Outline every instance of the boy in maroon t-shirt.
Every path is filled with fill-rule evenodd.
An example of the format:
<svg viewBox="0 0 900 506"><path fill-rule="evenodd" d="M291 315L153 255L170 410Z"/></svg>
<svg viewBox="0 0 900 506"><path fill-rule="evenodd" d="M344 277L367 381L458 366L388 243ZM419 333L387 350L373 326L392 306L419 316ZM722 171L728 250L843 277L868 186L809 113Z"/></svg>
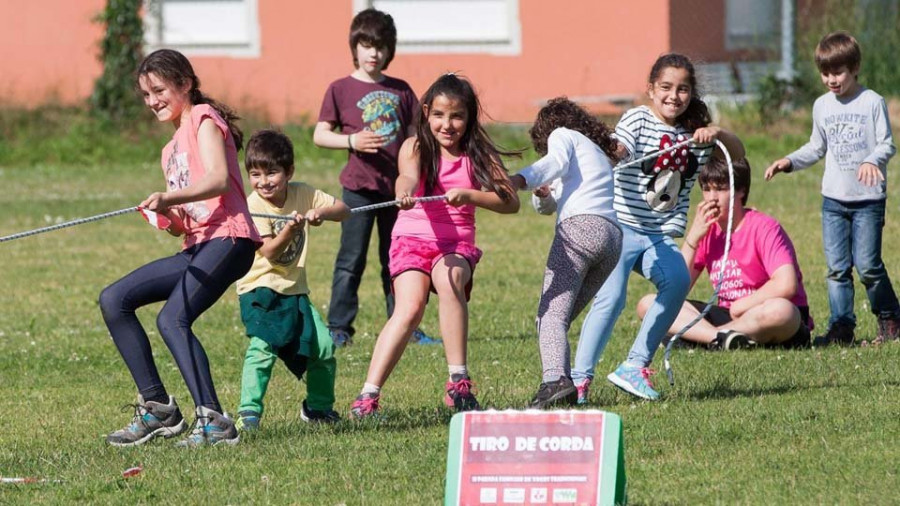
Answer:
<svg viewBox="0 0 900 506"><path fill-rule="evenodd" d="M348 161L340 175L343 201L352 208L394 200L394 184L398 174L397 160L400 147L405 139L414 134L413 115L418 103L415 93L405 81L381 74L393 58L396 45L396 29L391 16L375 9L366 9L355 15L350 28L350 47L355 69L351 74L330 84L324 97L313 138L315 145L325 148L349 150ZM366 263L366 256L373 227L377 223L382 284L389 316L394 309L390 275L388 269L391 232L399 209L393 206L354 215L342 222L341 242L334 268L331 301L328 314L328 325L336 346L352 345L353 323L358 311L358 290ZM418 329L412 337L422 343L432 341Z"/></svg>

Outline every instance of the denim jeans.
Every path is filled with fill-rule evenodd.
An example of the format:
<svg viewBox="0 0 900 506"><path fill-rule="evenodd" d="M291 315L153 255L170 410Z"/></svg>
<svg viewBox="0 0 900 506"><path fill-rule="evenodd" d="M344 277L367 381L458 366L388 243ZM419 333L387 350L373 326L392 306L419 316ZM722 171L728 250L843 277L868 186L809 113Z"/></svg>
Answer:
<svg viewBox="0 0 900 506"><path fill-rule="evenodd" d="M213 383L206 353L192 330L192 323L219 299L228 288L248 271L253 261L256 244L248 239L217 238L197 244L172 256L160 259L140 267L103 290L99 300L102 314L113 340L130 371L140 393L148 400L166 393L154 361L148 337L136 315L136 309L154 302L165 301L156 321L161 337L171 352L196 405L222 412Z"/></svg>
<svg viewBox="0 0 900 506"><path fill-rule="evenodd" d="M627 357L627 361L643 366L650 364L657 349L679 312L690 288L690 277L683 256L672 238L661 234L645 234L623 225L622 252L618 263L597 294L583 324L571 377L576 381L594 376L594 367L610 337L615 323L625 306L629 274L633 269L651 281L659 292L654 302L644 318L637 336Z"/></svg>
<svg viewBox="0 0 900 506"><path fill-rule="evenodd" d="M392 230L398 214L398 208L392 206L367 212L353 214L341 223L341 241L334 267L331 299L327 319L330 330L343 330L353 335L355 331L352 325L358 313L358 291L366 264L370 238L375 224L378 228L378 248L381 267L380 273L388 317L393 312L393 299L389 266L389 254ZM342 199L351 209L392 200L390 196L385 196L373 191L353 191L343 188Z"/></svg>
<svg viewBox="0 0 900 506"><path fill-rule="evenodd" d="M881 257L883 227L885 222L885 201L843 202L825 197L823 202L822 211L823 240L828 271L827 283L830 311L829 324L840 323L853 327L857 323L854 311L854 289L852 269L855 264L861 282L865 287L872 311L878 318L895 318L900 316L900 305Z"/></svg>

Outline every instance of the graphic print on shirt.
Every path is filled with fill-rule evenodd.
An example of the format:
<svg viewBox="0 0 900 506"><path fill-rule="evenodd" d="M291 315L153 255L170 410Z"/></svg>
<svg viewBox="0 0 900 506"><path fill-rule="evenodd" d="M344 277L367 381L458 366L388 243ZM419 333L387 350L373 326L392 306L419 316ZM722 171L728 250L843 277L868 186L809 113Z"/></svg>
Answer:
<svg viewBox="0 0 900 506"><path fill-rule="evenodd" d="M725 301L732 302L750 295L754 291L749 287L745 286L745 282L742 268L735 259L728 258L724 272L720 277L722 262L721 258L712 262L710 278L713 286L716 286L721 276L723 279L719 294L720 301L725 302Z"/></svg>
<svg viewBox="0 0 900 506"><path fill-rule="evenodd" d="M279 265L286 266L293 264L301 253L305 242L305 232L302 228L293 234L287 248L272 262ZM272 224L273 234L275 237L283 230L287 223L285 220L277 220Z"/></svg>
<svg viewBox="0 0 900 506"><path fill-rule="evenodd" d="M825 116L823 123L827 140L828 151L833 155L834 160L838 163L841 172L856 172L859 166L871 151L866 136L866 131L868 116L854 113L842 113Z"/></svg>
<svg viewBox="0 0 900 506"><path fill-rule="evenodd" d="M385 147L391 144L397 139L401 126L399 115L400 97L396 94L381 89L367 94L356 103L357 107L362 110L363 130L371 131L386 138Z"/></svg>
<svg viewBox="0 0 900 506"><path fill-rule="evenodd" d="M691 178L697 170L699 164L694 154L686 147L682 147L675 150L662 153L657 157L644 162L641 169L644 174L653 177L648 185L645 200L654 211L663 212L673 209L678 204L678 195L684 187L684 181ZM683 134L679 134L673 139L665 133L660 140L659 150L666 149L687 139Z"/></svg>
<svg viewBox="0 0 900 506"><path fill-rule="evenodd" d="M190 186L191 176L187 152L180 152L177 141L174 144L171 154L166 162L166 167L165 171L168 188L171 191L178 190ZM211 214L208 207L203 201L180 204L181 209L195 221L202 222Z"/></svg>

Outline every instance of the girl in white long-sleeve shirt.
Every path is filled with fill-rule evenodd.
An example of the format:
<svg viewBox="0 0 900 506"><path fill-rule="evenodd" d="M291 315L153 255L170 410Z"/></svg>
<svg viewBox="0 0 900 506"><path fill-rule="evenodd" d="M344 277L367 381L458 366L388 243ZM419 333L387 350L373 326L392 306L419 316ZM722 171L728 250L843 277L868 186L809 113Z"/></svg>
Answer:
<svg viewBox="0 0 900 506"><path fill-rule="evenodd" d="M538 211L548 215L554 206L557 213L556 233L549 253L536 322L543 370L541 386L531 403L533 407L542 408L561 403L576 404L577 390L571 378L570 363L570 349L566 335L571 322L594 296L615 266L620 255L622 235L613 208L613 168L616 144L605 125L576 104L565 98L555 98L541 109L530 132L535 149L543 157L511 178L513 185L520 189L535 189L536 195L546 197L538 200ZM549 191L546 185L554 181L554 195L548 199Z"/></svg>

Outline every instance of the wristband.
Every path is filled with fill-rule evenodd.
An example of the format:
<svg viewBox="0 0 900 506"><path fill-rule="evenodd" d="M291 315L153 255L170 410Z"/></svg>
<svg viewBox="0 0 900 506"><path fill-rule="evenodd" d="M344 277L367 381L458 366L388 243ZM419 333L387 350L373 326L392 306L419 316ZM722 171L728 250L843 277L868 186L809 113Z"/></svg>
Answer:
<svg viewBox="0 0 900 506"><path fill-rule="evenodd" d="M693 250L697 251L697 245L693 244L691 244L686 238L684 242L684 243Z"/></svg>
<svg viewBox="0 0 900 506"><path fill-rule="evenodd" d="M354 151L355 150L353 144L353 134L349 134L348 137L348 148L352 151Z"/></svg>

